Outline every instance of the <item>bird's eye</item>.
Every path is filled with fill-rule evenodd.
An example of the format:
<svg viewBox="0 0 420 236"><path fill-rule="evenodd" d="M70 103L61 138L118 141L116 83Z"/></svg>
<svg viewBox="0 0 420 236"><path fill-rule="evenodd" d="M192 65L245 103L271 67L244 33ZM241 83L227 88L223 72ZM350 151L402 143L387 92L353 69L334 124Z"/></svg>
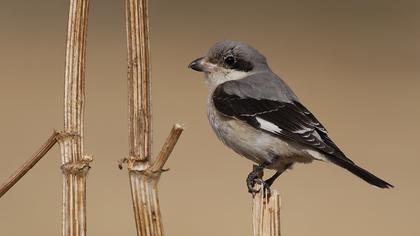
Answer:
<svg viewBox="0 0 420 236"><path fill-rule="evenodd" d="M235 64L236 60L235 59L232 55L229 55L225 57L224 60L224 61L226 64L231 66Z"/></svg>

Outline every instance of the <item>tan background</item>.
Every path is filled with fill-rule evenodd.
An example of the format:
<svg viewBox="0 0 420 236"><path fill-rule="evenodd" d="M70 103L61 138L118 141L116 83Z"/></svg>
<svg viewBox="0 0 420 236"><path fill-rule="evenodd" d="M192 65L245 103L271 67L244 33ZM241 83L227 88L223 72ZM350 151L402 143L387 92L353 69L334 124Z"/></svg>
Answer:
<svg viewBox="0 0 420 236"><path fill-rule="evenodd" d="M420 5L418 1L291 1L150 1L153 74L153 106L155 150L159 149L173 122L183 122L187 127L167 166L172 169L162 177L160 189L166 235L251 235L251 201L243 182L251 167L251 163L241 158L218 142L207 123L205 107L207 92L200 74L185 68L190 61L204 54L215 41L227 38L248 42L266 55L273 70L283 77L329 130L336 143L355 161L396 186L393 190L377 190L338 167L321 163L297 166L278 180L274 187L280 190L283 199L282 230L284 236L323 235L420 235L418 224L420 219L420 147L419 143L420 95ZM53 129L62 127L64 44L66 32L68 1L2 1L0 11L0 182L5 179L39 147ZM117 160L127 155L127 124L124 8L123 1L94 0L91 5L87 57L86 140L86 152L96 157L88 179L88 235L135 235L127 172L117 170ZM61 183L59 150L56 146L37 166L0 200L0 235L59 235L61 226Z"/></svg>

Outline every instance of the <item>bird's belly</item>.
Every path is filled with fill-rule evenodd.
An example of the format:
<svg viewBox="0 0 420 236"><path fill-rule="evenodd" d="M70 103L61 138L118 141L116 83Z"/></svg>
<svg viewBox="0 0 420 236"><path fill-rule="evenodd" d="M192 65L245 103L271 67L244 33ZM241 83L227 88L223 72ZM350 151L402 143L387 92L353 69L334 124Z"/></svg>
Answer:
<svg viewBox="0 0 420 236"><path fill-rule="evenodd" d="M215 109L209 109L208 114L209 121L218 138L226 145L242 156L243 156L259 164L266 163L268 164L267 168L281 170L287 165L296 162L302 162L306 163L314 160L303 151L301 146L292 142L287 142L278 137L256 129L249 125L241 121L220 115Z"/></svg>

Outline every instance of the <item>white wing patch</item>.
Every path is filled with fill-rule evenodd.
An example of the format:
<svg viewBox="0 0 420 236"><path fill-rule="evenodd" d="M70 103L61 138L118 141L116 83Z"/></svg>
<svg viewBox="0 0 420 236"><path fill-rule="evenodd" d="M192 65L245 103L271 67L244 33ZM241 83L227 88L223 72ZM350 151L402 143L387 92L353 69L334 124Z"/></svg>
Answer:
<svg viewBox="0 0 420 236"><path fill-rule="evenodd" d="M321 153L317 151L309 149L304 150L311 156L315 159L318 160L324 161L328 161L326 157Z"/></svg>
<svg viewBox="0 0 420 236"><path fill-rule="evenodd" d="M313 129L309 128L303 128L305 129L301 129L299 130L293 131L293 133L300 134L301 134L301 135L306 133L310 131L313 131Z"/></svg>
<svg viewBox="0 0 420 236"><path fill-rule="evenodd" d="M260 128L267 131L274 133L280 133L282 130L276 125L261 118L257 117L256 118L257 120L260 125Z"/></svg>

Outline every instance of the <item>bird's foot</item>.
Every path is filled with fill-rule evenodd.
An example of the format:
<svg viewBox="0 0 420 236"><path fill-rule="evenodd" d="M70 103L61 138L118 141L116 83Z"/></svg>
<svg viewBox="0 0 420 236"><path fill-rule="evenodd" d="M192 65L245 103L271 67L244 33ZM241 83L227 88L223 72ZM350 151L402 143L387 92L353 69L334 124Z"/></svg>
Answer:
<svg viewBox="0 0 420 236"><path fill-rule="evenodd" d="M255 184L259 184L262 185L263 191L268 193L269 194L270 193L270 189L271 183L268 183L262 179L263 174L263 170L264 166L262 165L258 166L254 166L254 169L248 175L246 181L248 189L248 192L252 194L253 196L254 197L256 193L258 193L262 190L260 189L256 189L254 188Z"/></svg>

